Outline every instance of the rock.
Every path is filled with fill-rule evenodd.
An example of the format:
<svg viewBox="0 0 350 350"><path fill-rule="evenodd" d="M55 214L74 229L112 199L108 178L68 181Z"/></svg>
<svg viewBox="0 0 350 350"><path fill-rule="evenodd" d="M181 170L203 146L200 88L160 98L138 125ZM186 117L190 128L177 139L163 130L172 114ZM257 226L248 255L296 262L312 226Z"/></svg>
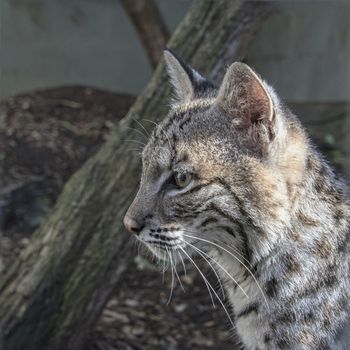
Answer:
<svg viewBox="0 0 350 350"><path fill-rule="evenodd" d="M105 309L103 313L103 317L105 321L106 322L110 323L112 322L129 323L130 321L127 315L114 311L115 310Z"/></svg>
<svg viewBox="0 0 350 350"><path fill-rule="evenodd" d="M188 306L185 304L175 304L173 308L174 308L174 309L177 313L181 313L186 310Z"/></svg>
<svg viewBox="0 0 350 350"><path fill-rule="evenodd" d="M192 339L191 343L194 345L204 346L208 347L209 346L213 346L214 344L212 339L209 339L204 336L199 332L195 332L195 336Z"/></svg>
<svg viewBox="0 0 350 350"><path fill-rule="evenodd" d="M194 281L195 275L193 274L187 274L187 275L182 277L183 282L188 285L191 286L192 286Z"/></svg>
<svg viewBox="0 0 350 350"><path fill-rule="evenodd" d="M124 303L126 303L124 304L130 307L136 307L140 304L139 303L137 300L131 299L126 299Z"/></svg>
<svg viewBox="0 0 350 350"><path fill-rule="evenodd" d="M135 326L137 327L133 327L132 330L133 335L137 337L143 335L144 333L144 328L140 326Z"/></svg>

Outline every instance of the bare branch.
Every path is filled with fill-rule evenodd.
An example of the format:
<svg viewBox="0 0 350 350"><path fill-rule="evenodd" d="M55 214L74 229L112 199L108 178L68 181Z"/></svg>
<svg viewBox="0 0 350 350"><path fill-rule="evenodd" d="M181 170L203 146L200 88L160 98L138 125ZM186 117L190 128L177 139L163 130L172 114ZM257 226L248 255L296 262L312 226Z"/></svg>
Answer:
<svg viewBox="0 0 350 350"><path fill-rule="evenodd" d="M130 19L133 23L141 41L145 49L151 64L153 68L155 68L161 56L169 37L169 33L157 6L153 0L121 0L121 2Z"/></svg>

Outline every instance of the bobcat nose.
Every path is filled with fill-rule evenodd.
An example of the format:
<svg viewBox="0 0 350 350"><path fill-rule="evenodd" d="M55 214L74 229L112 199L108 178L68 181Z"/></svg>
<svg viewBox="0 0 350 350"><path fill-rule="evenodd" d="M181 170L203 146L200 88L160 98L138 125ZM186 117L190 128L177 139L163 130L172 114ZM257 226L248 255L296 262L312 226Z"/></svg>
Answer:
<svg viewBox="0 0 350 350"><path fill-rule="evenodd" d="M138 235L141 231L143 229L144 225L143 223L127 215L126 214L123 221L125 227L130 233Z"/></svg>

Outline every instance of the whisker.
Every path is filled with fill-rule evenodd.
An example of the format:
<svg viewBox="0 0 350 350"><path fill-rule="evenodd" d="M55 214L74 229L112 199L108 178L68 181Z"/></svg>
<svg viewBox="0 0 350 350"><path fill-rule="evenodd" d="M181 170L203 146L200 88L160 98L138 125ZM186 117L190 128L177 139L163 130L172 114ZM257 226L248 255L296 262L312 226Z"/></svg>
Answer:
<svg viewBox="0 0 350 350"><path fill-rule="evenodd" d="M190 260L190 261L196 268L199 272L206 286L211 299L212 304L215 309L216 307L213 296L212 295L211 289L209 287L209 282L202 272L201 272L199 268L194 262L188 255L182 247L179 247L183 252Z"/></svg>
<svg viewBox="0 0 350 350"><path fill-rule="evenodd" d="M143 246L143 241L136 235L133 236L136 238L136 242L138 246L138 255L140 254L140 250Z"/></svg>
<svg viewBox="0 0 350 350"><path fill-rule="evenodd" d="M167 303L167 305L169 305L173 294L174 282L174 275L173 268L172 264L170 264L171 272L172 279L171 280L171 288L169 297ZM170 257L168 248L166 246L166 251L171 262L171 257Z"/></svg>
<svg viewBox="0 0 350 350"><path fill-rule="evenodd" d="M132 148L127 148L126 151L136 153L141 156L142 152L142 149Z"/></svg>
<svg viewBox="0 0 350 350"><path fill-rule="evenodd" d="M144 120L154 124L157 127L159 127L160 131L164 132L163 133L166 137L169 144L169 146L171 146L171 142L168 135L162 127L157 123L153 121L148 119L144 119Z"/></svg>
<svg viewBox="0 0 350 350"><path fill-rule="evenodd" d="M183 234L184 236L202 241L213 245L221 249L226 252L239 262L249 273L251 275L259 289L268 308L269 310L269 305L267 301L267 299L261 287L256 278L250 269L238 258L231 252L218 244L214 242L201 238L198 237L185 234ZM187 230L185 230L184 231L193 233L195 233Z"/></svg>
<svg viewBox="0 0 350 350"><path fill-rule="evenodd" d="M165 277L165 273L167 269L167 263L166 259L163 258L162 260L163 264L162 279L162 283L164 286Z"/></svg>
<svg viewBox="0 0 350 350"><path fill-rule="evenodd" d="M239 252L237 248L233 246L229 246L227 243L221 242L219 243L222 245L224 245L229 249L233 250L235 254L236 254L245 261L247 265L249 265L252 269L253 267L253 266L247 258ZM195 232L187 230L183 230L186 231L190 233L195 233Z"/></svg>
<svg viewBox="0 0 350 350"><path fill-rule="evenodd" d="M141 241L140 240L136 240L137 244L137 255L140 256Z"/></svg>
<svg viewBox="0 0 350 350"><path fill-rule="evenodd" d="M228 245L227 243L222 242L217 243L214 241L208 241L208 243L215 244L216 244L220 247L218 248L224 249L226 249L221 246L222 245L226 246L228 250L229 249L233 250L234 251L229 251L229 253L234 254L236 254L243 259L246 263L248 265L252 268L253 268L253 266L249 261L249 260L242 255L238 250L236 247ZM184 232L193 233L191 234L196 234L197 232L192 231L184 229L183 230ZM194 238L199 239L203 239L202 238L195 236L191 237ZM220 246L219 243L221 244ZM207 241L206 239L205 241ZM237 258L236 256L235 258Z"/></svg>
<svg viewBox="0 0 350 350"><path fill-rule="evenodd" d="M166 259L162 258L162 259L155 255L156 254L151 254L155 256L156 256L159 263L159 265L160 267L162 263L163 264L162 271L162 285L164 285L165 277L165 273L167 269L167 263Z"/></svg>
<svg viewBox="0 0 350 350"><path fill-rule="evenodd" d="M178 254L180 258L183 268L185 276L187 276L187 272L185 263L180 250L179 252L178 250Z"/></svg>
<svg viewBox="0 0 350 350"><path fill-rule="evenodd" d="M145 132L147 136L146 138L147 140L150 136L150 134L140 121L139 121L133 117L130 118L135 121Z"/></svg>
<svg viewBox="0 0 350 350"><path fill-rule="evenodd" d="M175 274L183 291L185 292L185 290L181 280L179 276L176 268L176 264L173 263L172 257L172 253L170 250L170 257L172 266L173 264Z"/></svg>
<svg viewBox="0 0 350 350"><path fill-rule="evenodd" d="M219 276L211 263L205 256L209 257L217 263L217 262L202 250L196 247L192 244L188 242L185 240L180 240L191 247L197 251L200 256L204 259L213 271L217 280L218 280L223 298L226 299L225 296L225 292L221 282L221 280Z"/></svg>
<svg viewBox="0 0 350 350"><path fill-rule="evenodd" d="M193 264L201 275L204 280L207 281L208 284L214 294L220 303L224 310L233 328L235 327L235 325L228 311L223 302L215 291L214 289L203 274L197 265L193 260L186 252L181 246L180 248L188 258Z"/></svg>
<svg viewBox="0 0 350 350"><path fill-rule="evenodd" d="M149 122L153 124L157 127L159 126L159 123L156 122L148 119L143 118L145 119L142 120Z"/></svg>
<svg viewBox="0 0 350 350"><path fill-rule="evenodd" d="M140 141L136 140L127 139L123 139L120 141L127 142L132 142L142 145L144 148L146 145L146 144Z"/></svg>
<svg viewBox="0 0 350 350"><path fill-rule="evenodd" d="M136 132L146 139L146 141L148 141L148 137L142 132L139 130L138 129L127 126L126 127L126 128Z"/></svg>

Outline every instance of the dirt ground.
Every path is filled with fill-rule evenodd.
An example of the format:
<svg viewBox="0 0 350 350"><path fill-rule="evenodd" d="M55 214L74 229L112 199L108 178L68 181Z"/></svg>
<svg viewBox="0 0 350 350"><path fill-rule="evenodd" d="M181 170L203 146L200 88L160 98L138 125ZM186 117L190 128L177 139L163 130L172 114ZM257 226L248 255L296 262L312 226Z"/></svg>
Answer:
<svg viewBox="0 0 350 350"><path fill-rule="evenodd" d="M172 277L170 271L165 273L164 283L162 283L162 272L151 269L142 263L143 259L138 258L125 275L120 287L114 293L103 313L92 336L93 342L90 350L127 349L149 350L154 349L184 350L189 349L232 349L232 343L229 320L221 308L220 304L215 300L216 307L213 306L206 287L196 270L187 264L185 274L182 268L178 266L178 273L184 289L182 289L178 281L174 281L174 288L170 302L168 302L171 291ZM209 270L204 268L205 273L214 286L218 287L216 282ZM219 288L215 288L221 296ZM137 253L135 249L131 254Z"/></svg>
<svg viewBox="0 0 350 350"><path fill-rule="evenodd" d="M30 194L28 205L6 218L0 231L0 278L18 254L29 242L33 231L53 204L66 180L90 156L95 152L121 117L125 115L134 97L90 88L76 86L39 91L10 98L0 103L0 195L5 191L11 194L13 187L17 185L16 194L28 196L28 187L23 192L21 185L39 177L45 184L45 191L40 192L39 200L36 192ZM178 266L178 271L185 293L176 280L171 300L168 305L169 294L171 290L172 278L170 271L166 272L163 284L161 269L156 267L139 255L136 247L129 252L135 258L103 312L93 332L88 335L90 345L89 350L130 350L165 349L169 350L204 349L232 349L229 320L217 301L214 309L206 287L196 270L187 263L186 272ZM18 226L19 215L26 215L32 219L33 199L40 210L34 214L39 217L31 227L25 220ZM215 286L217 283L208 269L204 269L205 273ZM15 200L8 195L8 202Z"/></svg>

